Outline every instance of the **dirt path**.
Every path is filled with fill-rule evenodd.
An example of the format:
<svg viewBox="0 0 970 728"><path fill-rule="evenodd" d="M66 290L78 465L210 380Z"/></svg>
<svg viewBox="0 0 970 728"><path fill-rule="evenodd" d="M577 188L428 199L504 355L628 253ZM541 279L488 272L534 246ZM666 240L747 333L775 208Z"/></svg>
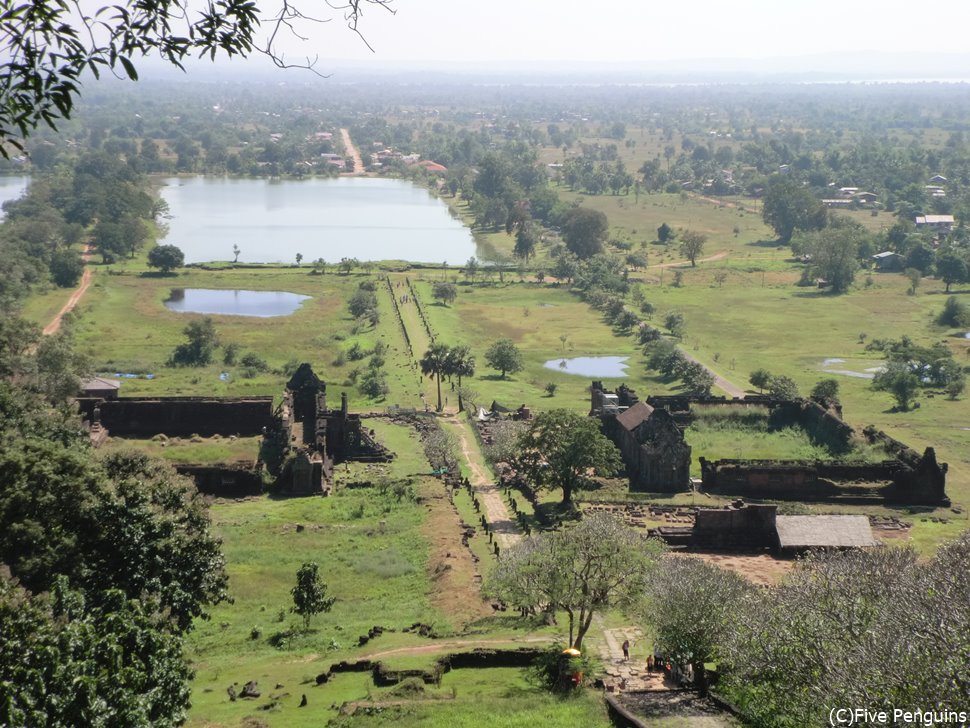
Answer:
<svg viewBox="0 0 970 728"><path fill-rule="evenodd" d="M746 394L745 390L739 387L726 379L706 365L699 361L688 352L681 348L681 353L689 360L699 364L715 377L715 382L716 386L726 392L729 396L737 398L744 398Z"/></svg>
<svg viewBox="0 0 970 728"><path fill-rule="evenodd" d="M490 524L500 549L505 549L521 539L521 533L516 522L511 517L509 511L498 487L494 482L484 463L484 459L471 430L471 425L458 414L450 413L440 420L443 427L456 435L459 441L462 453L471 474L470 481L484 508L486 517Z"/></svg>
<svg viewBox="0 0 970 728"><path fill-rule="evenodd" d="M78 287L71 295L68 300L56 315L52 321L45 326L42 333L45 335L51 335L55 333L60 329L63 317L77 306L83 296L90 286L92 278L92 272L88 265L91 255L90 246L86 246L82 257L85 263L80 283Z"/></svg>
<svg viewBox="0 0 970 728"><path fill-rule="evenodd" d="M341 127L340 132L342 137L345 153L352 157L354 164L354 168L353 172L343 173L348 176L360 176L365 174L365 167L359 151L353 143L348 129Z"/></svg>
<svg viewBox="0 0 970 728"><path fill-rule="evenodd" d="M685 258L684 260L652 265L647 266L644 270L657 269L663 269L688 266L691 262ZM697 259L696 263L702 263L715 261L724 259L728 257L729 252L725 250L704 258Z"/></svg>
<svg viewBox="0 0 970 728"><path fill-rule="evenodd" d="M712 203L720 207L724 207L734 209L741 209L742 211L754 214L761 214L756 208L744 206L745 205L695 193L687 193L691 198L698 200Z"/></svg>

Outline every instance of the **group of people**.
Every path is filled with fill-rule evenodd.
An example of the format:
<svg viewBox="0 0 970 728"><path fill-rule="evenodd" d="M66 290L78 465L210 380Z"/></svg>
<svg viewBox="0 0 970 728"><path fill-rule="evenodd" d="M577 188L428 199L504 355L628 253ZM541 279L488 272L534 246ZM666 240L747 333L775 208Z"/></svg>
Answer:
<svg viewBox="0 0 970 728"><path fill-rule="evenodd" d="M670 663L666 661L662 655L655 651L647 657L647 670L651 672L656 671L662 672L671 670ZM629 639L625 639L621 646L622 648L624 662L629 661L629 652L631 644Z"/></svg>

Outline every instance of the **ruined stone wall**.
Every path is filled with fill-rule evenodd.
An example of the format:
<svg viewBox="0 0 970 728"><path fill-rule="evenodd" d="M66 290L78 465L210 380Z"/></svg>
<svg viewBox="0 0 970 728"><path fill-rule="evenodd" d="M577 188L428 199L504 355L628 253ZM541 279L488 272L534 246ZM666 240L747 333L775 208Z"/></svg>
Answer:
<svg viewBox="0 0 970 728"><path fill-rule="evenodd" d="M99 408L101 425L113 436L150 437L159 434L182 437L189 437L195 434L206 437L216 435L254 436L262 433L263 428L273 424L273 397L223 398L186 397L157 397L153 398L120 398L116 400L102 400L87 398L77 400L83 417L93 421L95 407Z"/></svg>
<svg viewBox="0 0 970 728"><path fill-rule="evenodd" d="M203 494L226 498L237 498L258 495L263 491L263 483L261 475L258 469L246 466L177 464L175 468L178 473L192 478L198 490Z"/></svg>
<svg viewBox="0 0 970 728"><path fill-rule="evenodd" d="M738 550L776 548L778 544L776 525L776 506L746 504L740 507L731 507L723 509L697 509L691 542L691 548L723 550Z"/></svg>

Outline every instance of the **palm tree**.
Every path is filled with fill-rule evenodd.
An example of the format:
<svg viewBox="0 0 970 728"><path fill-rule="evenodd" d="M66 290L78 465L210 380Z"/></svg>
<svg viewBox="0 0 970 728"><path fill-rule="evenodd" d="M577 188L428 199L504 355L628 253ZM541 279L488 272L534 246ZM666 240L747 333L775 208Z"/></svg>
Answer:
<svg viewBox="0 0 970 728"><path fill-rule="evenodd" d="M459 411L463 411L463 405L461 385L463 376L473 376L475 369L475 361L468 346L464 345L459 345L450 348L447 358L447 367L445 372L447 376L456 376L458 385L458 403Z"/></svg>
<svg viewBox="0 0 970 728"><path fill-rule="evenodd" d="M450 347L444 344L438 343L434 343L425 353L420 362L421 369L422 373L437 380L437 412L442 411L441 381L442 375L446 375L448 371Z"/></svg>

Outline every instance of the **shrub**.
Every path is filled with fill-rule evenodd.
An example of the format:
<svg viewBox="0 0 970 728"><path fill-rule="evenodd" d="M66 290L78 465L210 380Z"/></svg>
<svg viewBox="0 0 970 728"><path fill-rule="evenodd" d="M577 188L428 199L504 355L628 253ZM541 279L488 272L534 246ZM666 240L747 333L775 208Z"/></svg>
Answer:
<svg viewBox="0 0 970 728"><path fill-rule="evenodd" d="M249 352L240 359L240 364L247 369L253 370L257 372L266 372L269 368L268 363L254 352Z"/></svg>

